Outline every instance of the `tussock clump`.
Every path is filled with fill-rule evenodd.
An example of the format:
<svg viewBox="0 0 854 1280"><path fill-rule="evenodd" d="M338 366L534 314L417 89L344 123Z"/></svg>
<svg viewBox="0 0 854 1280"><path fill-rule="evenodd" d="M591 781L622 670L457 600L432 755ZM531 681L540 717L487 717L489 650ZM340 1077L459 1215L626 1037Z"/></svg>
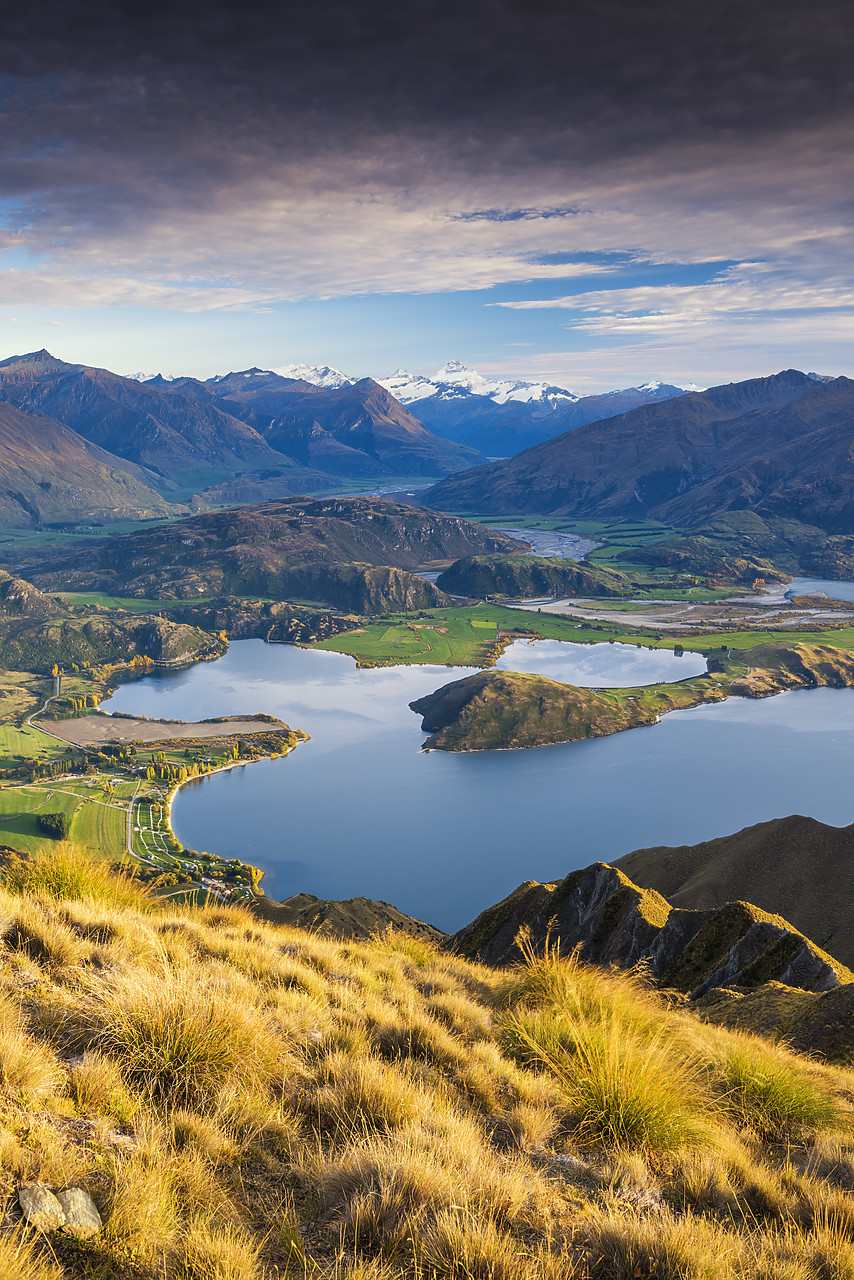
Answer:
<svg viewBox="0 0 854 1280"><path fill-rule="evenodd" d="M189 972L158 975L136 974L104 979L92 1015L100 1025L96 1039L102 1051L115 1059L127 1081L162 1106L179 1107L209 1102L221 1089L240 1080L249 1085L261 1075L275 1073L280 1046L258 1010L249 1007Z"/></svg>
<svg viewBox="0 0 854 1280"><path fill-rule="evenodd" d="M254 1280L259 1274L258 1257L260 1249L259 1243L252 1240L244 1231L231 1227L217 1227L201 1222L195 1222L183 1233L177 1275L184 1280Z"/></svg>
<svg viewBox="0 0 854 1280"><path fill-rule="evenodd" d="M578 1144L597 1143L642 1148L650 1152L665 1152L709 1140L697 1093L697 1071L674 1047L672 1040L664 1031L644 1036L630 1026L626 1028L611 1010L602 1010L597 1018L560 1011L551 1015L539 1010L508 1019L505 1023L506 1047L525 1064L547 1070L560 1085L568 1118Z"/></svg>
<svg viewBox="0 0 854 1280"><path fill-rule="evenodd" d="M330 1055L319 1064L315 1078L320 1087L304 1095L302 1105L307 1117L316 1121L319 1128L336 1130L352 1135L392 1131L414 1121L419 1113L428 1110L428 1101L405 1076L374 1058L367 1056L355 1057L339 1052Z"/></svg>
<svg viewBox="0 0 854 1280"><path fill-rule="evenodd" d="M61 1280L63 1272L48 1257L37 1254L31 1242L19 1231L16 1235L0 1236L0 1274L4 1280Z"/></svg>
<svg viewBox="0 0 854 1280"><path fill-rule="evenodd" d="M142 1100L128 1089L116 1064L99 1053L89 1051L72 1064L69 1074L69 1091L79 1114L113 1118L123 1125L130 1125L142 1106Z"/></svg>
<svg viewBox="0 0 854 1280"><path fill-rule="evenodd" d="M8 860L3 867L1 876L3 885L11 894L56 902L75 901L145 911L151 904L150 896L144 885L128 873L116 872L105 863L94 859L84 850L63 840L51 847Z"/></svg>
<svg viewBox="0 0 854 1280"><path fill-rule="evenodd" d="M7 1098L22 1095L33 1100L39 1100L48 1097L57 1090L63 1078L62 1068L54 1053L46 1046L33 1039L24 1028L21 1013L8 1001L0 1001L0 1087Z"/></svg>
<svg viewBox="0 0 854 1280"><path fill-rule="evenodd" d="M725 1105L740 1124L756 1129L761 1136L783 1139L795 1129L823 1130L841 1127L843 1116L839 1103L822 1082L806 1065L781 1048L752 1036L730 1032L720 1047L720 1057L711 1064L715 1082Z"/></svg>
<svg viewBox="0 0 854 1280"><path fill-rule="evenodd" d="M51 970L60 970L79 965L91 954L92 947L71 928L61 920L56 909L45 905L34 899L26 899L17 905L11 920L7 923L3 940L6 946L24 954L41 967Z"/></svg>
<svg viewBox="0 0 854 1280"><path fill-rule="evenodd" d="M646 1218L621 1207L594 1211L588 1218L585 1228L591 1264L590 1275L598 1280L628 1280L632 1277L666 1280L734 1280L736 1247L732 1238L701 1219L677 1219L667 1213Z"/></svg>

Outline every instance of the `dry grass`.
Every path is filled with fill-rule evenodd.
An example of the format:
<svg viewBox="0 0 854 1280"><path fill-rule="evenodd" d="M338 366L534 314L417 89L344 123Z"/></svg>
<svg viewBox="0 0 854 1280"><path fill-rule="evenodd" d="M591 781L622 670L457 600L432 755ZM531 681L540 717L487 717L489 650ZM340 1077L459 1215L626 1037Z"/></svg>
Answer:
<svg viewBox="0 0 854 1280"><path fill-rule="evenodd" d="M3 866L2 881L8 891L17 896L25 896L57 902L75 901L142 910L149 905L150 899L143 884L127 875L115 874L105 862L94 859L84 851L63 840L53 847L8 860Z"/></svg>
<svg viewBox="0 0 854 1280"><path fill-rule="evenodd" d="M8 922L0 957L0 1182L10 1200L20 1180L86 1186L103 1212L105 1231L84 1250L61 1239L22 1241L11 1212L0 1229L0 1277L143 1280L600 1280L854 1280L854 1073L800 1059L779 1045L703 1024L661 1001L640 977L592 970L548 947L515 970L491 971L389 931L367 942L343 942L257 922L238 908L161 908L71 860L63 849L0 889L0 909Z"/></svg>

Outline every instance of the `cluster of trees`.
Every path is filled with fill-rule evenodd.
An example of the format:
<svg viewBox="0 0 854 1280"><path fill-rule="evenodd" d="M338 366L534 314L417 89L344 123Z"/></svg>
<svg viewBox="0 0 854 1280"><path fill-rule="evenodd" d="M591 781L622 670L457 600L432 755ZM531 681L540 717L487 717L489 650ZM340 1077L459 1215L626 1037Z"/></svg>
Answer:
<svg viewBox="0 0 854 1280"><path fill-rule="evenodd" d="M53 839L66 839L69 833L69 820L66 814L59 812L40 813L36 817L36 823L40 831Z"/></svg>
<svg viewBox="0 0 854 1280"><path fill-rule="evenodd" d="M54 699L50 704L47 714L50 718L57 719L71 718L83 714L87 711L99 707L99 695L92 693L83 695L75 696L70 695Z"/></svg>

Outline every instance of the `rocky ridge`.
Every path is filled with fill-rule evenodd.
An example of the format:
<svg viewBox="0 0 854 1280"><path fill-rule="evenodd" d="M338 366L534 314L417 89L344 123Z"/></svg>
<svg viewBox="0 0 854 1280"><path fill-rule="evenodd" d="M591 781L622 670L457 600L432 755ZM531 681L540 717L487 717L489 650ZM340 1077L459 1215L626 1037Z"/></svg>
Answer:
<svg viewBox="0 0 854 1280"><path fill-rule="evenodd" d="M540 948L548 941L566 955L579 948L579 957L587 963L628 969L643 965L657 984L697 999L717 988L737 986L751 989L772 981L811 992L829 991L854 982L854 974L783 919L744 902L731 902L707 911L674 908L656 891L639 888L619 869L604 863L597 863L550 883L526 882L449 939L448 945L464 956L498 966L523 960L518 934L523 928L533 947Z"/></svg>

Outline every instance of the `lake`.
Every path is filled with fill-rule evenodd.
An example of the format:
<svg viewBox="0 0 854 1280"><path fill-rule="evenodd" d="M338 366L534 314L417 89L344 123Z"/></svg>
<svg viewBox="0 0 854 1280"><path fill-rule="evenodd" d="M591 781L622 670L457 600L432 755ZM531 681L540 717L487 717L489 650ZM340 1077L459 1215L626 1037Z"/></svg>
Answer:
<svg viewBox="0 0 854 1280"><path fill-rule="evenodd" d="M705 672L707 668L705 657L691 651L676 656L672 650L645 648L623 643L582 645L556 640L520 640L512 643L496 663L498 669L538 674L581 687L624 687L682 680Z"/></svg>
<svg viewBox="0 0 854 1280"><path fill-rule="evenodd" d="M854 582L795 577L786 589L786 597L823 594L833 599L848 601L854 601Z"/></svg>
<svg viewBox="0 0 854 1280"><path fill-rule="evenodd" d="M667 715L657 725L595 740L524 751L457 754L419 751L425 736L408 703L467 673L466 669L408 666L359 670L347 655L247 640L234 642L223 659L123 685L103 708L154 716L192 719L244 712L269 712L313 735L285 759L250 764L194 783L178 792L172 813L176 833L186 846L252 862L265 869L264 888L276 899L302 890L333 899L361 895L384 900L450 931L458 928L525 879L551 880L598 859L608 860L648 845L691 843L736 831L745 825L799 811L838 826L854 821L851 779L854 774L854 690L823 689L788 693L757 701L737 699Z"/></svg>

